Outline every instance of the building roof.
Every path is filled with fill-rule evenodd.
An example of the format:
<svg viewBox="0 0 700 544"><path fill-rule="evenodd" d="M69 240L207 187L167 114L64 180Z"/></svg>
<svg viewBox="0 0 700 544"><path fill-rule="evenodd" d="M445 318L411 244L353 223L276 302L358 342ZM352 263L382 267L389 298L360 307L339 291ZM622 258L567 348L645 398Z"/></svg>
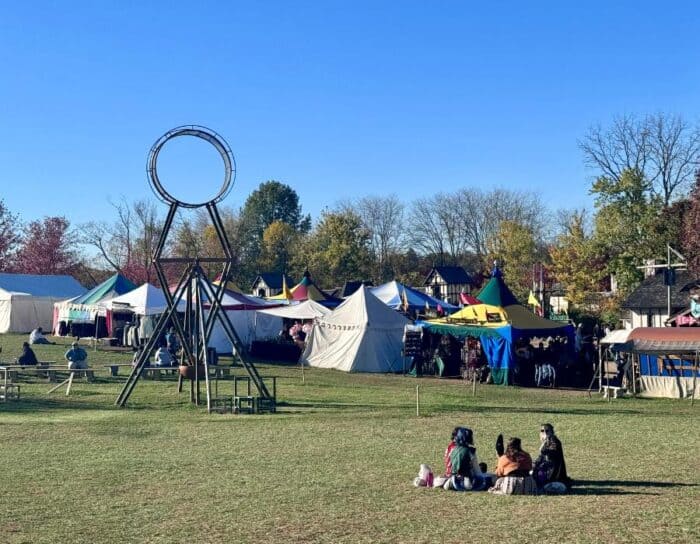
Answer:
<svg viewBox="0 0 700 544"><path fill-rule="evenodd" d="M424 283L427 285L432 276L436 273L439 274L446 283L451 285L458 284L473 284L473 280L461 266L438 266L433 268L427 277Z"/></svg>
<svg viewBox="0 0 700 544"><path fill-rule="evenodd" d="M0 289L14 294L25 294L33 296L40 296L57 298L61 299L74 297L83 294L86 290L79 282L69 275L41 275L0 273Z"/></svg>
<svg viewBox="0 0 700 544"><path fill-rule="evenodd" d="M259 274L253 283L253 287L261 280L271 289L282 289L283 285L283 273L273 273L263 273ZM285 274L286 279L286 283L288 287L295 285L294 280L290 276Z"/></svg>
<svg viewBox="0 0 700 544"><path fill-rule="evenodd" d="M622 308L631 310L652 309L667 309L667 288L664 284L664 273L658 273L643 280L622 305ZM700 280L688 271L684 270L676 270L676 284L671 287L671 306L672 312L676 311L689 305L689 294L691 288L700 284Z"/></svg>

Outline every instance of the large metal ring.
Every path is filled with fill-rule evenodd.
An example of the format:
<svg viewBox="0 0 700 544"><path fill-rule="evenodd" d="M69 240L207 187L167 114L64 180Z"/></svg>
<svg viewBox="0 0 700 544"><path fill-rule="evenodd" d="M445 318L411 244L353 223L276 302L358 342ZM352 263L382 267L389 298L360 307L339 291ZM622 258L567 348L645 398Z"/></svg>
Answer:
<svg viewBox="0 0 700 544"><path fill-rule="evenodd" d="M226 141L218 134L212 130L202 126L192 125L186 125L172 129L159 138L152 147L149 153L147 164L147 171L151 188L158 197L168 204L175 204L189 208L196 208L219 202L230 192L235 178L235 159ZM163 187L157 172L157 160L160 152L166 142L179 136L192 136L200 138L212 144L220 154L225 166L224 180L220 190L212 199L201 203L190 203L182 201L174 197Z"/></svg>

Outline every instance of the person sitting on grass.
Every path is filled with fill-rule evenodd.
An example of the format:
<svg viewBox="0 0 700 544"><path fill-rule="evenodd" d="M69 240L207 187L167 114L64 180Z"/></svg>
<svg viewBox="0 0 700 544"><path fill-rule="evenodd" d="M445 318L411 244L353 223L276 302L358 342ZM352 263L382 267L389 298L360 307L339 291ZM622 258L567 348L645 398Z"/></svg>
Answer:
<svg viewBox="0 0 700 544"><path fill-rule="evenodd" d="M444 453L444 457L445 471L443 476L438 476L434 478L434 487L443 487L450 477L451 477L452 473L451 453L455 446L455 437L460 427L455 427L451 434L451 439Z"/></svg>
<svg viewBox="0 0 700 544"><path fill-rule="evenodd" d="M484 485L484 479L481 471L476 453L476 449L473 445L473 432L469 428L459 427L454 439L455 445L450 454L451 468L451 477L445 484L444 488L459 491L474 490L474 491L482 489Z"/></svg>
<svg viewBox="0 0 700 544"><path fill-rule="evenodd" d="M502 495L529 495L536 494L537 488L535 483L530 473L533 465L531 456L522 449L520 438L515 437L510 439L503 454L499 456L496 471L497 479L493 487L489 488L490 493ZM503 441L500 435L497 443L497 451L499 448L498 443Z"/></svg>
<svg viewBox="0 0 700 544"><path fill-rule="evenodd" d="M35 354L27 342L24 342L22 348L22 353L17 359L17 364L24 366L33 365L37 365L38 361Z"/></svg>
<svg viewBox="0 0 700 544"><path fill-rule="evenodd" d="M42 327L38 327L30 333L29 340L29 344L47 344L51 345L56 343L51 342L44 336Z"/></svg>
<svg viewBox="0 0 700 544"><path fill-rule="evenodd" d="M86 369L87 367L87 353L78 343L74 341L71 345L71 349L65 353L65 358L68 362L68 366L69 370Z"/></svg>
<svg viewBox="0 0 700 544"><path fill-rule="evenodd" d="M538 487L546 493L560 493L568 491L571 486L571 480L568 476L561 442L554 432L553 425L546 423L540 426L540 436L541 444L540 453L534 464L533 475ZM550 485L554 483L558 483L563 485Z"/></svg>

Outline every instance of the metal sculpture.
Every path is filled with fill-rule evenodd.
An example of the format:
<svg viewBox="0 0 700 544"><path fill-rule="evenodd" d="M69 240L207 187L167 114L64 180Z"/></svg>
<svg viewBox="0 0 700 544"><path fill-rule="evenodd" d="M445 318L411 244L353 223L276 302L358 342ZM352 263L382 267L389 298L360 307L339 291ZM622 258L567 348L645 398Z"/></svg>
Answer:
<svg viewBox="0 0 700 544"><path fill-rule="evenodd" d="M211 412L212 404L211 389L209 377L209 356L207 345L217 320L221 325L232 346L234 355L245 369L256 389L261 403L269 402L274 408L274 396L270 394L255 366L247 359L245 349L222 305L226 282L230 275L234 258L223 224L216 205L230 192L235 176L235 161L229 146L221 136L206 127L189 125L173 128L156 141L150 151L147 164L147 171L150 185L158 198L170 206L153 257L153 265L167 301L167 309L160 317L151 336L142 350L116 402L121 408L125 405L169 323L173 327L182 347L181 363L189 368L190 389L191 401L200 404L200 377L206 381L207 409ZM212 144L223 158L225 172L223 185L214 197L202 203L188 203L175 198L163 186L157 172L157 159L164 145L172 139L185 136L200 138ZM205 207L226 257L198 257L192 258L164 256L166 241L179 208L196 208ZM184 269L174 289L170 288L163 267L169 264L184 264ZM216 286L210 281L201 264L218 264L222 266L220 276L222 280ZM177 308L180 300L186 300L186 308L183 316L178 313Z"/></svg>

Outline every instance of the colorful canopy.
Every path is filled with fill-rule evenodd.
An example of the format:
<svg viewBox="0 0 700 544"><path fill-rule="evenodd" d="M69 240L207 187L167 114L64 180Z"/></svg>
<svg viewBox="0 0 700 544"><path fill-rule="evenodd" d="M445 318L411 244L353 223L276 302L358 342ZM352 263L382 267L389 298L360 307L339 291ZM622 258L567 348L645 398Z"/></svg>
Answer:
<svg viewBox="0 0 700 544"><path fill-rule="evenodd" d="M303 278L296 286L288 290L283 289L282 293L267 299L271 301L286 301L284 300L302 301L310 299L320 303L328 307L334 307L341 303L341 300L327 295L320 290L312 280L309 272L305 271Z"/></svg>
<svg viewBox="0 0 700 544"><path fill-rule="evenodd" d="M106 280L86 293L71 301L73 305L92 305L115 297L136 289L136 285L122 275L117 273Z"/></svg>
<svg viewBox="0 0 700 544"><path fill-rule="evenodd" d="M490 280L476 297L482 304L468 306L448 318L419 322L430 331L439 334L449 334L458 338L469 336L479 337L490 366L494 383L508 383L510 371L514 357L513 344L521 338L531 338L539 336L566 336L568 349L574 350L574 326L568 323L550 320L537 316L527 308L521 305L505 283L499 270L495 268Z"/></svg>

